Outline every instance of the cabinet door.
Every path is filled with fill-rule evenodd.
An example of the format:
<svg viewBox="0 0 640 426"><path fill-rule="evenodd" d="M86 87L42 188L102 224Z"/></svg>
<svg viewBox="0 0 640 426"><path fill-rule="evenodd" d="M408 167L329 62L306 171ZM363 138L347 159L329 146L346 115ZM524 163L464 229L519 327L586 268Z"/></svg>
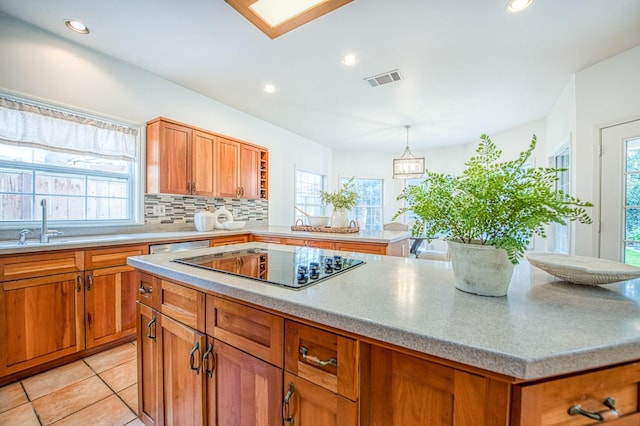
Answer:
<svg viewBox="0 0 640 426"><path fill-rule="evenodd" d="M284 420L283 424L288 426L301 425L346 426L354 426L358 424L358 407L357 402L351 401L328 390L289 373L285 371L283 412ZM424 423L412 423L423 425Z"/></svg>
<svg viewBox="0 0 640 426"><path fill-rule="evenodd" d="M434 425L483 426L505 425L509 424L508 419L510 392L509 384L469 373L422 359L375 346L363 348L363 367L361 387L361 423L374 426Z"/></svg>
<svg viewBox="0 0 640 426"><path fill-rule="evenodd" d="M260 150L252 146L241 144L240 147L240 178L241 198L252 199L260 199Z"/></svg>
<svg viewBox="0 0 640 426"><path fill-rule="evenodd" d="M97 269L85 272L85 321L86 347L90 348L125 337L134 335L136 326L136 312L135 303L138 290L137 285L137 274L134 268L127 266Z"/></svg>
<svg viewBox="0 0 640 426"><path fill-rule="evenodd" d="M210 196L214 196L215 189L214 184L214 160L215 136L210 134L198 131L194 131L192 149L192 176L191 193L197 195Z"/></svg>
<svg viewBox="0 0 640 426"><path fill-rule="evenodd" d="M245 426L264 425L278 426L282 425L282 405L281 392L283 381L282 370L276 367L224 343L216 340L212 347L215 359L215 370L208 379L209 423L214 425L217 416L217 424ZM216 394L214 388L218 390Z"/></svg>
<svg viewBox="0 0 640 426"><path fill-rule="evenodd" d="M192 131L190 128L170 123L162 122L160 127L159 162L160 192L172 194L189 194L191 178L191 145Z"/></svg>
<svg viewBox="0 0 640 426"><path fill-rule="evenodd" d="M161 360L160 343L158 337L158 313L149 307L137 302L137 353L138 395L138 412L141 420L148 426L162 424L162 415Z"/></svg>
<svg viewBox="0 0 640 426"><path fill-rule="evenodd" d="M216 139L215 166L216 195L222 197L239 197L239 163L240 143L219 137Z"/></svg>
<svg viewBox="0 0 640 426"><path fill-rule="evenodd" d="M0 339L2 343L0 353L0 375L9 374L69 355L84 349L84 298L83 279L81 273L68 273L56 275L0 283Z"/></svg>
<svg viewBox="0 0 640 426"><path fill-rule="evenodd" d="M194 330L162 314L158 314L158 323L161 336L162 358L162 379L164 418L165 423L171 425L204 425L206 413L205 374L201 372L201 365L206 343L205 335Z"/></svg>

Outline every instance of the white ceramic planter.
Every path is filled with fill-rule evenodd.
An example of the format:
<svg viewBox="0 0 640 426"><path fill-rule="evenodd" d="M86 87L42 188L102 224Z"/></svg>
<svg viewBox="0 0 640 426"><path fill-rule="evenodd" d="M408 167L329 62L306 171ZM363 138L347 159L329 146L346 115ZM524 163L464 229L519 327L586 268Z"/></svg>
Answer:
<svg viewBox="0 0 640 426"><path fill-rule="evenodd" d="M331 227L348 227L348 221L349 215L347 209L335 209L332 214L331 221Z"/></svg>
<svg viewBox="0 0 640 426"><path fill-rule="evenodd" d="M489 246L473 244L466 244L448 241L455 281L455 287L465 292L485 296L506 296L515 266L508 258L505 250Z"/></svg>

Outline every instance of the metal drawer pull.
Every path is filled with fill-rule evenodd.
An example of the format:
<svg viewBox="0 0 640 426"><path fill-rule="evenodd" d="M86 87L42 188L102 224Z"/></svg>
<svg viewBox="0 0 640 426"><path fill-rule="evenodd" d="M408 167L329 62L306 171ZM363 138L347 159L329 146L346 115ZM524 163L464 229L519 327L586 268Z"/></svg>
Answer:
<svg viewBox="0 0 640 426"><path fill-rule="evenodd" d="M216 367L216 362L215 357L212 353L213 349L213 344L209 343L205 352L202 358L202 368L208 377L213 377L213 374ZM211 354L212 362L212 368L209 368L209 362L208 360Z"/></svg>
<svg viewBox="0 0 640 426"><path fill-rule="evenodd" d="M143 283L140 284L139 293L142 294L149 294L153 292L153 291L152 287L148 288L145 288L143 284Z"/></svg>
<svg viewBox="0 0 640 426"><path fill-rule="evenodd" d="M189 357L189 366L191 370L195 371L195 374L198 375L200 370L200 366L194 366L195 357L195 353L200 350L199 349L199 343L195 342L194 346L190 352Z"/></svg>
<svg viewBox="0 0 640 426"><path fill-rule="evenodd" d="M316 364L320 366L333 366L337 367L337 358L331 358L327 360L321 360L314 356L308 354L308 350L305 346L300 346L298 351L302 354L302 358L306 361Z"/></svg>
<svg viewBox="0 0 640 426"><path fill-rule="evenodd" d="M283 405L283 421L289 424L289 426L294 426L294 420L293 416L289 415L289 406L290 400L293 395L295 388L293 384L289 383L288 387L288 391L284 398Z"/></svg>
<svg viewBox="0 0 640 426"><path fill-rule="evenodd" d="M156 316L154 315L152 315L152 317L150 321L148 322L147 326L148 330L147 337L155 341L157 339L156 338L155 334L152 334L152 326L154 326L156 322Z"/></svg>
<svg viewBox="0 0 640 426"><path fill-rule="evenodd" d="M619 413L615 406L615 399L612 397L607 397L603 402L604 405L610 409L597 412L590 412L583 409L578 405L571 406L568 410L568 414L572 416L581 415L593 420L602 421L606 421L614 419L619 418Z"/></svg>

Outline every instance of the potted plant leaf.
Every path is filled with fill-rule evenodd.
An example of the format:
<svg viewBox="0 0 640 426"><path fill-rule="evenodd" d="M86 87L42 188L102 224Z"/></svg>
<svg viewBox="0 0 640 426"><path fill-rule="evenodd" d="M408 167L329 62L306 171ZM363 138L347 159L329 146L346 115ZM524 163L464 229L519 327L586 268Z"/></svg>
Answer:
<svg viewBox="0 0 640 426"><path fill-rule="evenodd" d="M348 223L348 211L355 207L358 197L358 195L354 188L354 176L347 181L344 182L339 190L332 192L321 191L320 194L322 203L326 205L332 204L333 208L333 211L331 219L331 227L346 227Z"/></svg>
<svg viewBox="0 0 640 426"><path fill-rule="evenodd" d="M429 240L440 236L448 241L457 289L480 295L501 296L506 295L513 271L513 266L521 259L534 234L546 237L545 226L552 223L566 224L566 220L591 223L591 219L585 208L593 205L554 188L554 183L558 180L557 173L564 169L536 167L529 167L529 160L536 146L536 138L534 134L527 150L521 153L516 160L499 162L502 153L487 135L482 135L474 156L465 163L466 168L460 176L426 171L424 180L420 185L408 185L399 196L398 200L405 200L405 205L393 218L411 210L424 224L425 237Z"/></svg>

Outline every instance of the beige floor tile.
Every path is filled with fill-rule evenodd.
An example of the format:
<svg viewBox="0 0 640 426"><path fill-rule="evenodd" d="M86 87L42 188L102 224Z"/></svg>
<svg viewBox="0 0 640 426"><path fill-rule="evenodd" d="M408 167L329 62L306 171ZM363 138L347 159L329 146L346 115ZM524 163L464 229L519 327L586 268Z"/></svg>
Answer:
<svg viewBox="0 0 640 426"><path fill-rule="evenodd" d="M117 393L120 397L134 412L134 413L138 414L138 388L137 383Z"/></svg>
<svg viewBox="0 0 640 426"><path fill-rule="evenodd" d="M94 375L93 371L82 361L76 361L25 379L22 382L29 398L32 401L46 395L83 380Z"/></svg>
<svg viewBox="0 0 640 426"><path fill-rule="evenodd" d="M0 388L0 413L4 412L19 406L28 402L27 397L19 381Z"/></svg>
<svg viewBox="0 0 640 426"><path fill-rule="evenodd" d="M127 426L144 426L144 424L138 417L131 422L126 425Z"/></svg>
<svg viewBox="0 0 640 426"><path fill-rule="evenodd" d="M136 416L117 396L114 395L97 402L53 424L57 426L69 425L116 426L124 426L135 418Z"/></svg>
<svg viewBox="0 0 640 426"><path fill-rule="evenodd" d="M37 399L32 402L43 424L47 425L70 415L87 407L92 404L105 398L112 394L111 390L95 375L84 380L71 385Z"/></svg>
<svg viewBox="0 0 640 426"><path fill-rule="evenodd" d="M103 352L84 358L85 362L96 372L99 373L136 358L136 347L128 343L127 343Z"/></svg>
<svg viewBox="0 0 640 426"><path fill-rule="evenodd" d="M0 425L7 426L40 426L40 423L30 403L26 403L0 414Z"/></svg>
<svg viewBox="0 0 640 426"><path fill-rule="evenodd" d="M100 378L107 383L107 385L116 392L118 392L136 383L137 383L137 362L136 358L104 371L99 374Z"/></svg>

